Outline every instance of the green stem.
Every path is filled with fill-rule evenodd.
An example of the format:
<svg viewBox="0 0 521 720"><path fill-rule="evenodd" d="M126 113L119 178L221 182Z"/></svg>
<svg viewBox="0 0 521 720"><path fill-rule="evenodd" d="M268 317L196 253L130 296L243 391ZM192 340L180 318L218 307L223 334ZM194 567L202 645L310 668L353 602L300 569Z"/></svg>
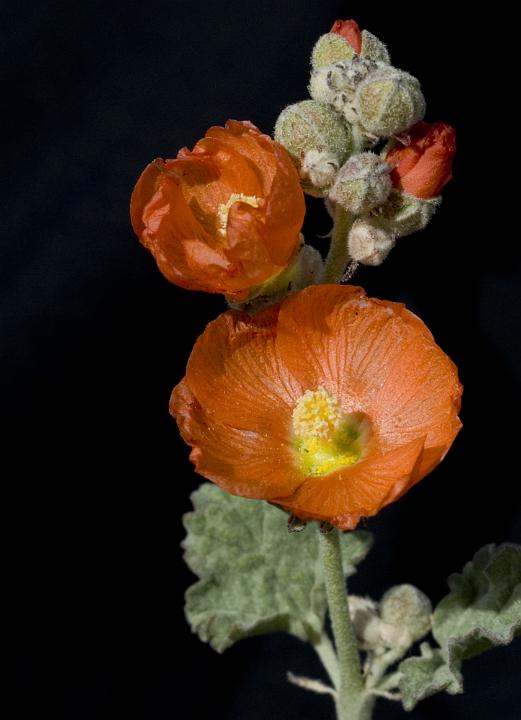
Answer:
<svg viewBox="0 0 521 720"><path fill-rule="evenodd" d="M335 689L338 689L340 682L340 674L338 660L332 643L328 636L324 633L318 642L312 644L319 657Z"/></svg>
<svg viewBox="0 0 521 720"><path fill-rule="evenodd" d="M371 716L371 711L364 702L364 684L362 676L360 660L355 633L349 614L348 599L342 564L338 531L335 529L328 533L320 535L321 546L327 596L340 671L340 681L338 690L337 711L338 720L368 720Z"/></svg>
<svg viewBox="0 0 521 720"><path fill-rule="evenodd" d="M334 214L334 221L329 252L325 262L323 281L325 283L339 283L343 276L349 261L349 257L347 241L348 234L355 218L347 211L336 204Z"/></svg>
<svg viewBox="0 0 521 720"><path fill-rule="evenodd" d="M404 656L405 653L408 649L408 647L401 647L399 648L391 649L374 659L371 665L366 682L368 688L374 688L379 687L388 669Z"/></svg>

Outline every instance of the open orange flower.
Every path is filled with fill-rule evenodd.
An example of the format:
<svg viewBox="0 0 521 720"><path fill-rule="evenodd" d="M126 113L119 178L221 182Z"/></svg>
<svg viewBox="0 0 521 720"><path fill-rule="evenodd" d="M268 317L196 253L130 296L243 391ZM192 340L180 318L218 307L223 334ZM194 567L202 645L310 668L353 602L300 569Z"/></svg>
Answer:
<svg viewBox="0 0 521 720"><path fill-rule="evenodd" d="M172 282L184 288L227 294L238 300L246 299L251 289L283 270L295 254L300 243L299 235L305 212L305 202L297 172L286 150L250 123L229 120L224 127L212 127L191 151L186 148L179 151L176 159L166 160L157 159L147 166L135 187L131 202L132 225L141 242L152 252L162 273Z"/></svg>
<svg viewBox="0 0 521 720"><path fill-rule="evenodd" d="M455 366L436 344L424 323L399 304L367 298L360 287L324 285L312 286L254 317L232 311L223 314L208 326L192 350L185 377L173 391L170 407L185 441L193 448L190 456L198 472L234 495L271 500L304 519L327 520L340 529L354 529L362 516L371 516L399 497L435 467L446 454L461 426L457 416L462 391Z"/></svg>

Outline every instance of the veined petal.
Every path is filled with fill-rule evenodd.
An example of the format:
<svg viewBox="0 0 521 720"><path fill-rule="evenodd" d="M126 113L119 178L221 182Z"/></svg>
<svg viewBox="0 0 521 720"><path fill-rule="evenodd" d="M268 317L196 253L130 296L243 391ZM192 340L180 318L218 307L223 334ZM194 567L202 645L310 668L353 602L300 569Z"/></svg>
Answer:
<svg viewBox="0 0 521 720"><path fill-rule="evenodd" d="M272 500L304 519L309 518L327 520L340 529L354 529L362 517L375 515L380 509L404 493L414 482L415 474L421 460L424 443L423 437L381 455L372 455L359 463L322 477L308 478L289 498L279 497Z"/></svg>
<svg viewBox="0 0 521 720"><path fill-rule="evenodd" d="M190 457L197 471L232 494L250 498L269 499L278 494L291 493L303 479L293 465L291 452L288 443L284 443L270 433L239 429L226 425L216 419L214 414L203 409L189 388L183 380L173 391L170 403L170 412L176 418L182 437L193 448Z"/></svg>
<svg viewBox="0 0 521 720"><path fill-rule="evenodd" d="M275 346L275 328L277 309L271 309L254 317L233 311L225 313L208 325L203 335L197 340L187 366L185 381L201 405L219 421L239 429L272 434L283 443L289 441L291 411L303 390L286 369Z"/></svg>
<svg viewBox="0 0 521 720"><path fill-rule="evenodd" d="M373 515L403 494L443 459L461 426L458 416L461 389L453 363L439 348L422 321L399 304L367 298L360 287L312 286L254 317L234 312L225 313L209 325L194 347L182 386L188 390L176 390L173 409L185 438L195 449L192 456L200 473L232 491L250 497L267 497L303 519L327 520L343 530L355 527L361 517ZM292 492L269 494L271 466L275 485L280 488L285 472ZM247 489L240 482L242 465L247 466ZM197 430L183 431L186 416ZM229 431L230 439L220 445L216 438ZM254 452L254 445L262 449L262 460Z"/></svg>
<svg viewBox="0 0 521 720"><path fill-rule="evenodd" d="M171 281L181 286L228 294L237 298L246 296L248 291L275 276L290 262L300 246L299 234L305 213L304 197L297 171L285 149L248 122L228 121L225 127L212 127L191 151L184 147L173 160L156 160L148 166L136 185L131 202L132 224L141 241L154 255L162 272ZM208 245L208 252L202 252L201 244Z"/></svg>

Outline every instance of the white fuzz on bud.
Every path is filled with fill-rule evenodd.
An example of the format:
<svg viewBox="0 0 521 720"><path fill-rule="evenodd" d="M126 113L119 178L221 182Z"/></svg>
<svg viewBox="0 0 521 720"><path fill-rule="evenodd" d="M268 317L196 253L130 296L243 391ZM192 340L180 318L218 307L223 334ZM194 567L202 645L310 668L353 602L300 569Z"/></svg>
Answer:
<svg viewBox="0 0 521 720"><path fill-rule="evenodd" d="M308 150L304 157L300 174L303 179L309 179L311 186L323 190L329 188L334 181L339 169L339 164L337 156L330 152L314 150Z"/></svg>
<svg viewBox="0 0 521 720"><path fill-rule="evenodd" d="M383 621L393 627L407 630L413 642L421 639L431 630L432 606L428 597L415 586L408 584L391 587L383 596L380 603L380 614Z"/></svg>
<svg viewBox="0 0 521 720"><path fill-rule="evenodd" d="M364 29L362 32L362 44L361 55L370 59L388 64L390 63L390 57L386 45L378 39L375 35Z"/></svg>
<svg viewBox="0 0 521 720"><path fill-rule="evenodd" d="M380 137L388 137L399 134L407 130L424 117L426 107L424 98L418 80L411 75L390 66L380 65L378 71L370 74L358 85L353 104L353 111L359 123L370 133Z"/></svg>
<svg viewBox="0 0 521 720"><path fill-rule="evenodd" d="M409 194L393 188L388 199L379 209L379 217L396 237L403 237L424 229L430 221L441 202L441 196L429 199L417 198Z"/></svg>
<svg viewBox="0 0 521 720"><path fill-rule="evenodd" d="M364 152L352 155L341 168L329 195L330 199L337 203L347 210L357 215L368 212L385 202L391 190L390 167L380 156L370 152Z"/></svg>
<svg viewBox="0 0 521 720"><path fill-rule="evenodd" d="M352 46L339 34L330 32L321 36L316 43L313 49L311 59L312 67L316 69L322 67L330 65L341 60L351 60L356 54Z"/></svg>
<svg viewBox="0 0 521 720"><path fill-rule="evenodd" d="M348 249L351 259L364 265L375 266L379 265L384 261L395 244L395 237L390 233L380 224L376 218L369 217L356 220L350 230L348 237Z"/></svg>
<svg viewBox="0 0 521 720"><path fill-rule="evenodd" d="M289 106L282 111L276 123L274 138L285 147L304 180L303 189L311 195L323 196L322 189L330 185L338 169L352 151L352 139L350 126L340 116L327 106L315 100L307 100Z"/></svg>

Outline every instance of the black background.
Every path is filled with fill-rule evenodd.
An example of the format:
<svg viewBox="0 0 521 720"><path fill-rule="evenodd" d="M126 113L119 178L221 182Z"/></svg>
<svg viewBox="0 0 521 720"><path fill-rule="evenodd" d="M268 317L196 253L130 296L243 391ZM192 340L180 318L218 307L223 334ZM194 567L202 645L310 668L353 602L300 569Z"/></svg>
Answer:
<svg viewBox="0 0 521 720"><path fill-rule="evenodd" d="M368 523L377 536L374 552L351 583L353 591L378 597L391 583L414 582L437 601L446 593L445 579L486 542L521 541L518 416L520 405L520 245L513 226L517 188L507 192L506 172L516 164L507 147L514 135L500 81L509 73L508 17L497 3L495 16L455 16L454 8L408 2L376 4L325 1L115 2L2 3L5 131L1 277L1 410L8 567L4 577L11 609L6 617L13 640L8 717L208 717L225 720L331 718L330 702L287 685L286 669L319 677L321 670L310 649L288 635L250 639L219 656L189 633L183 617L183 591L193 579L181 560L182 515L198 482L166 407L172 386L180 379L194 339L224 306L221 297L186 292L167 283L131 232L128 216L129 194L144 165L155 156L170 157L228 118L249 119L269 133L282 107L305 97L310 47L337 17L353 17L389 44L394 64L421 78L431 120L444 119L457 128L459 145L455 174L441 209L425 233L401 240L382 268L362 270L356 279L370 294L405 302L428 323L440 344L458 364L465 387L462 432L443 464L411 493ZM466 663L466 695L453 698L441 695L420 704L410 718L520 718L520 642ZM311 202L305 229L309 239L330 229L319 203ZM377 718L402 718L401 708L382 701Z"/></svg>

